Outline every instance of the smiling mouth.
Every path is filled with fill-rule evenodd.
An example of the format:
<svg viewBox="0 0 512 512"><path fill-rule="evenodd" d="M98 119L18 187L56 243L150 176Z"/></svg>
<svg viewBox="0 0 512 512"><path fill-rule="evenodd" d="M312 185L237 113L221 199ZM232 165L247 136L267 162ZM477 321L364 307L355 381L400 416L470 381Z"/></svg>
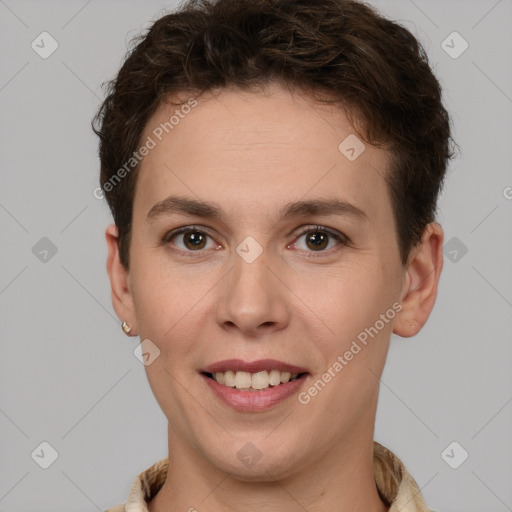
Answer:
<svg viewBox="0 0 512 512"><path fill-rule="evenodd" d="M201 373L209 378L226 387L247 391L259 391L264 390L294 381L306 375L308 372L297 373L283 372L278 370L264 371L253 373L242 371L229 371L212 373L206 372Z"/></svg>

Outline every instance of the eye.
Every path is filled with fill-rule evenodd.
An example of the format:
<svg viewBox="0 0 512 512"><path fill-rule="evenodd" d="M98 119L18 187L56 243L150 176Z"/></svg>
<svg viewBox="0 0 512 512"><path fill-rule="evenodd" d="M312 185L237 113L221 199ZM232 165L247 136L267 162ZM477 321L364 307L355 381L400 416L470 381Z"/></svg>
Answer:
<svg viewBox="0 0 512 512"><path fill-rule="evenodd" d="M300 251L309 252L308 257L319 257L329 255L337 245L350 245L350 240L343 234L322 226L316 226L304 230L294 235L297 239L290 246L296 246ZM215 242L212 237L202 230L195 226L185 226L166 234L162 240L163 245L170 244L180 251L186 253L197 252L199 253L206 249L219 249L223 247ZM304 236L304 241L302 244L298 242Z"/></svg>
<svg viewBox="0 0 512 512"><path fill-rule="evenodd" d="M344 235L321 226L316 226L315 228L311 228L304 230L296 235L298 240L305 236L303 246L296 241L291 245L300 245L297 247L301 250L314 253L329 253L332 251L326 249L331 249L337 245L349 245L349 239ZM309 254L314 257L323 256L323 254Z"/></svg>
<svg viewBox="0 0 512 512"><path fill-rule="evenodd" d="M169 233L164 237L163 242L167 244L170 243L179 249L185 252L198 252L206 248L206 249L219 248L220 246L214 242L212 238L206 233L198 229L194 226L186 226ZM208 248L208 239L210 239L210 245Z"/></svg>

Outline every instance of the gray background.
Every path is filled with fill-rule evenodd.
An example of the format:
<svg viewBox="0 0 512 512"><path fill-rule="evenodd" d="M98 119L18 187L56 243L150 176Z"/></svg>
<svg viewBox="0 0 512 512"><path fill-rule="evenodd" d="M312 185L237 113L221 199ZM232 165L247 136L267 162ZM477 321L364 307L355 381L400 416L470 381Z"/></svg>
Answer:
<svg viewBox="0 0 512 512"><path fill-rule="evenodd" d="M1 324L0 419L1 446L0 511L100 511L125 500L135 475L167 454L166 421L149 388L143 367L132 352L140 340L124 336L112 307L107 273L104 229L111 220L106 204L92 196L98 184L97 142L89 123L104 95L100 83L113 77L122 62L128 40L177 3L158 1L0 1L0 30L2 46L0 81L2 184L0 191L1 260L0 289ZM382 380L375 438L394 451L415 477L429 505L438 511L497 512L512 510L512 364L512 187L512 48L512 0L446 1L383 0L370 2L406 26L423 42L444 88L446 103L453 117L455 138L463 150L449 170L438 219L446 233L445 262L437 301L429 322L415 339L394 338ZM45 60L30 47L43 30L49 32L60 46ZM448 55L441 43L455 30L470 44L458 58ZM48 470L39 465L51 452L39 444L46 440L59 454ZM447 39L452 54L463 48L461 39ZM448 458L441 454L453 440L458 444ZM449 466L461 462L464 448L470 456L456 470ZM42 252L49 247L46 236L57 248L56 254Z"/></svg>

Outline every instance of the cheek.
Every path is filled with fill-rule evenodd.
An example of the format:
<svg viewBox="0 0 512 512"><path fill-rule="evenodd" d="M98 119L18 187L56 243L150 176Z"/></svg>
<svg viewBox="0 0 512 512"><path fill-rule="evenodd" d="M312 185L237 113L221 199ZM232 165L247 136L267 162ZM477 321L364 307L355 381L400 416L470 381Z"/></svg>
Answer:
<svg viewBox="0 0 512 512"><path fill-rule="evenodd" d="M329 328L323 330L323 335L315 336L317 352L321 354L314 378L310 384L317 387L309 390L314 394L318 393L317 406L322 407L332 407L332 413L341 422L347 410L353 411L355 415L362 414L376 397L379 379L386 360L395 312L392 306L395 299L389 280L389 275L383 272L379 259L375 258L373 263L350 268L338 269L321 279L323 293L319 292L320 288L316 288L316 303L311 302L311 307ZM383 321L381 315L386 316Z"/></svg>
<svg viewBox="0 0 512 512"><path fill-rule="evenodd" d="M362 331L376 322L379 318L393 303L393 295L390 291L389 281L380 265L376 260L373 264L357 265L336 268L310 279L302 279L300 291L296 292L299 296L304 297L304 301L325 327L326 337L319 339L320 342L327 342L321 351L330 353L342 350Z"/></svg>
<svg viewBox="0 0 512 512"><path fill-rule="evenodd" d="M135 277L132 288L139 332L142 339L150 338L161 350L162 360L167 366L172 367L195 347L198 340L204 337L204 323L207 316L208 300L216 281L213 273L194 265L184 266L171 265L161 254L151 256L150 252L143 258L134 259Z"/></svg>
<svg viewBox="0 0 512 512"><path fill-rule="evenodd" d="M214 319L213 298L217 292L216 286L221 280L223 273L208 264L173 260L166 250L161 248L152 248L141 244L134 248L132 262L133 267L132 290L140 339L149 339L157 346L160 352L154 363L146 367L148 379L155 395L159 401L168 400L174 403L175 397L180 396L179 385L172 379L179 377L179 381L190 378L195 378L198 361L205 353L205 341L211 333L211 326ZM170 393L173 388L176 392Z"/></svg>
<svg viewBox="0 0 512 512"><path fill-rule="evenodd" d="M324 295L319 295L318 308L319 315L329 328L327 335L316 337L316 349L322 356L311 383L314 389L310 387L306 392L318 397L313 399L319 408L328 407L333 420L334 425L347 421L346 415L349 410L353 418L366 413L377 396L379 380L386 360L392 328L392 323L396 313L393 307L394 299L387 286L385 277L377 271L377 265L372 272L367 268L365 273L356 275L352 273L345 278L331 279Z"/></svg>

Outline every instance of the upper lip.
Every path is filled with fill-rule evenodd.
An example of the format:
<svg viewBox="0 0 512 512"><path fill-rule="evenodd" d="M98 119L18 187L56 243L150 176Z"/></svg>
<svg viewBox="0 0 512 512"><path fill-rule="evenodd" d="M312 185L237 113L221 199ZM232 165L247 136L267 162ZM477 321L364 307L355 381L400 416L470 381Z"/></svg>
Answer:
<svg viewBox="0 0 512 512"><path fill-rule="evenodd" d="M262 371L278 370L282 372L289 372L293 374L307 373L307 369L281 361L272 359L263 359L249 362L238 359L230 359L228 360L218 361L202 369L201 372L212 373L222 372L223 373L229 370L234 371L244 371L250 373L256 373Z"/></svg>

